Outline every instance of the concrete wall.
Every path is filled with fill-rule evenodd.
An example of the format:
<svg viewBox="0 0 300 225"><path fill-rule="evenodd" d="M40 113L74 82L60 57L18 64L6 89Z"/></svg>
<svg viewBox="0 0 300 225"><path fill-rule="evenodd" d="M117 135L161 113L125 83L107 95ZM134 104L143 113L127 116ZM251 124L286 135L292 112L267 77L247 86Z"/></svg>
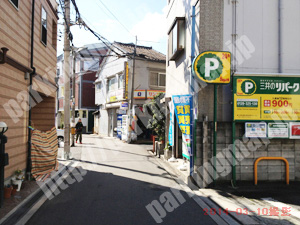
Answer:
<svg viewBox="0 0 300 225"><path fill-rule="evenodd" d="M191 24L192 6L195 5L196 1L177 1L169 4L169 10L167 20L170 29L174 21L175 17L185 17L186 26L185 37L185 49L183 54L175 61L171 61L167 62L167 74L166 79L167 83L166 90L166 97L170 97L173 95L191 94L190 86L191 66L192 65L191 58L191 32L192 28ZM195 7L196 18L195 35L195 57L201 52L209 50L214 50L218 51L223 49L223 0L201 0ZM195 81L195 92L198 93L198 118L202 119L203 116L207 116L210 121L213 119L213 85L209 85ZM231 98L230 85L220 85L218 89L219 107L218 112L218 121L231 121L230 104Z"/></svg>
<svg viewBox="0 0 300 225"><path fill-rule="evenodd" d="M105 110L100 109L99 112L100 110L99 121L99 130L98 134L99 134L103 135L108 136L108 131L109 133L108 129L109 123L108 118L109 120L108 116L108 112L109 111Z"/></svg>
<svg viewBox="0 0 300 225"><path fill-rule="evenodd" d="M236 137L242 137L237 139L235 143L236 153L236 177L237 181L254 181L254 163L257 158L262 157L283 157L287 159L289 163L289 167L290 171L289 175L291 181L300 181L300 140L276 139L242 138L244 134L244 124L237 124L236 129ZM213 175L212 159L213 153L213 124L210 122L202 122L197 124L197 143L195 155L195 170L196 172L194 176L199 185L203 185L203 177L205 177L206 181L204 186L211 184ZM217 181L227 181L232 180L232 142L231 123L218 123L217 154ZM285 164L280 161L261 161L258 165L258 180L271 181L285 181Z"/></svg>

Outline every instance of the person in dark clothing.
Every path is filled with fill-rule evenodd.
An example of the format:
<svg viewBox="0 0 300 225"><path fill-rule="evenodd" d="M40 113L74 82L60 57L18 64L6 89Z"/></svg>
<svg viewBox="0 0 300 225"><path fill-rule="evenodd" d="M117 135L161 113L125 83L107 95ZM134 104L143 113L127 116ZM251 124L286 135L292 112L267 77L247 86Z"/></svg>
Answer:
<svg viewBox="0 0 300 225"><path fill-rule="evenodd" d="M76 144L78 140L78 137L81 145L82 143L82 133L83 125L80 118L79 119L77 123L75 129L76 127Z"/></svg>

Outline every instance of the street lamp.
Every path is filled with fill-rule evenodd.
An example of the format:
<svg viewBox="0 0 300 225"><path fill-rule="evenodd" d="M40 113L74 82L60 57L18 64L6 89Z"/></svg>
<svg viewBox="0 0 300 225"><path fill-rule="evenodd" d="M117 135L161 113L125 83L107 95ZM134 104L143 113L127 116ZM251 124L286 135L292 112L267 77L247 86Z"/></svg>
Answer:
<svg viewBox="0 0 300 225"><path fill-rule="evenodd" d="M8 127L6 123L4 122L0 122L0 135L3 135L8 129Z"/></svg>
<svg viewBox="0 0 300 225"><path fill-rule="evenodd" d="M7 164L8 166L8 155L9 154L5 153L5 145L7 142L7 138L4 134L8 129L8 127L6 123L4 122L0 122L0 186L1 184L0 193L0 207L4 206L3 205L4 197L4 168Z"/></svg>

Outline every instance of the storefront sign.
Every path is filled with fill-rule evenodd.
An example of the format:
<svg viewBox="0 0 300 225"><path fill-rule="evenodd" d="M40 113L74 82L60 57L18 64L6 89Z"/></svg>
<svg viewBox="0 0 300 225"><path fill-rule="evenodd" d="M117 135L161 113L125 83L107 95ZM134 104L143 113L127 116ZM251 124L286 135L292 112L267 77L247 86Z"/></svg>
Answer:
<svg viewBox="0 0 300 225"><path fill-rule="evenodd" d="M122 115L118 114L120 115L117 115L117 136L120 140L122 137Z"/></svg>
<svg viewBox="0 0 300 225"><path fill-rule="evenodd" d="M260 137L262 138L267 137L267 124L263 122L256 122L250 123L252 122L248 122L246 123L245 124L245 136L248 137L253 138Z"/></svg>
<svg viewBox="0 0 300 225"><path fill-rule="evenodd" d="M281 77L261 76L234 76L234 120L237 121L253 120L274 121L300 121L300 81L299 77L289 77L287 76Z"/></svg>
<svg viewBox="0 0 300 225"><path fill-rule="evenodd" d="M135 90L134 93L134 99L146 99L146 91L144 90Z"/></svg>
<svg viewBox="0 0 300 225"><path fill-rule="evenodd" d="M127 102L121 102L120 109L125 110L127 110L129 106L129 103Z"/></svg>
<svg viewBox="0 0 300 225"><path fill-rule="evenodd" d="M126 110L118 109L116 110L117 114L125 115L126 114Z"/></svg>
<svg viewBox="0 0 300 225"><path fill-rule="evenodd" d="M290 138L293 139L300 139L300 125L299 121L298 123L295 122L291 122L290 125Z"/></svg>
<svg viewBox="0 0 300 225"><path fill-rule="evenodd" d="M165 91L161 90L135 90L134 93L134 99L153 99L154 97L155 96L160 93L165 93Z"/></svg>
<svg viewBox="0 0 300 225"><path fill-rule="evenodd" d="M147 99L153 99L154 97L155 96L160 93L165 93L165 91L161 90L147 90Z"/></svg>
<svg viewBox="0 0 300 225"><path fill-rule="evenodd" d="M115 90L117 91L112 91L108 92L107 96L107 100L108 104L110 102L114 102L122 100L123 96L123 91L121 90Z"/></svg>
<svg viewBox="0 0 300 225"><path fill-rule="evenodd" d="M268 123L268 137L271 138L288 138L289 136L289 124L287 123Z"/></svg>
<svg viewBox="0 0 300 225"><path fill-rule="evenodd" d="M179 126L182 133L182 140L184 144L183 145L182 153L185 158L190 159L190 156L192 156L192 152L191 145L192 141L191 138L192 126L191 128L192 114L192 96L190 95L176 95L172 97L174 106L174 109L177 121Z"/></svg>
<svg viewBox="0 0 300 225"><path fill-rule="evenodd" d="M199 80L203 82L203 81L207 83L219 83L223 84L230 83L231 71L231 53L229 52L223 52L207 51L198 55L195 59L192 66L195 77Z"/></svg>
<svg viewBox="0 0 300 225"><path fill-rule="evenodd" d="M129 77L129 73L128 62L126 62L124 63L125 79L125 88L124 95L124 99L128 99L128 91Z"/></svg>
<svg viewBox="0 0 300 225"><path fill-rule="evenodd" d="M128 139L128 135L129 123L129 119L128 115L122 115L122 140L127 141Z"/></svg>

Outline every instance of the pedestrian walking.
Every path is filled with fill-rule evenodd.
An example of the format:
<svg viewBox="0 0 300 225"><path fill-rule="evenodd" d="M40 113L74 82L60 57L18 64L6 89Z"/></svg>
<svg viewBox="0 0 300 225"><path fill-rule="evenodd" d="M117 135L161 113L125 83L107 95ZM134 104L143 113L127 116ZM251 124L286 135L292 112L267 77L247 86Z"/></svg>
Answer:
<svg viewBox="0 0 300 225"><path fill-rule="evenodd" d="M81 145L82 143L82 131L83 125L81 121L81 119L80 117L76 125L76 144L78 140L78 137Z"/></svg>

